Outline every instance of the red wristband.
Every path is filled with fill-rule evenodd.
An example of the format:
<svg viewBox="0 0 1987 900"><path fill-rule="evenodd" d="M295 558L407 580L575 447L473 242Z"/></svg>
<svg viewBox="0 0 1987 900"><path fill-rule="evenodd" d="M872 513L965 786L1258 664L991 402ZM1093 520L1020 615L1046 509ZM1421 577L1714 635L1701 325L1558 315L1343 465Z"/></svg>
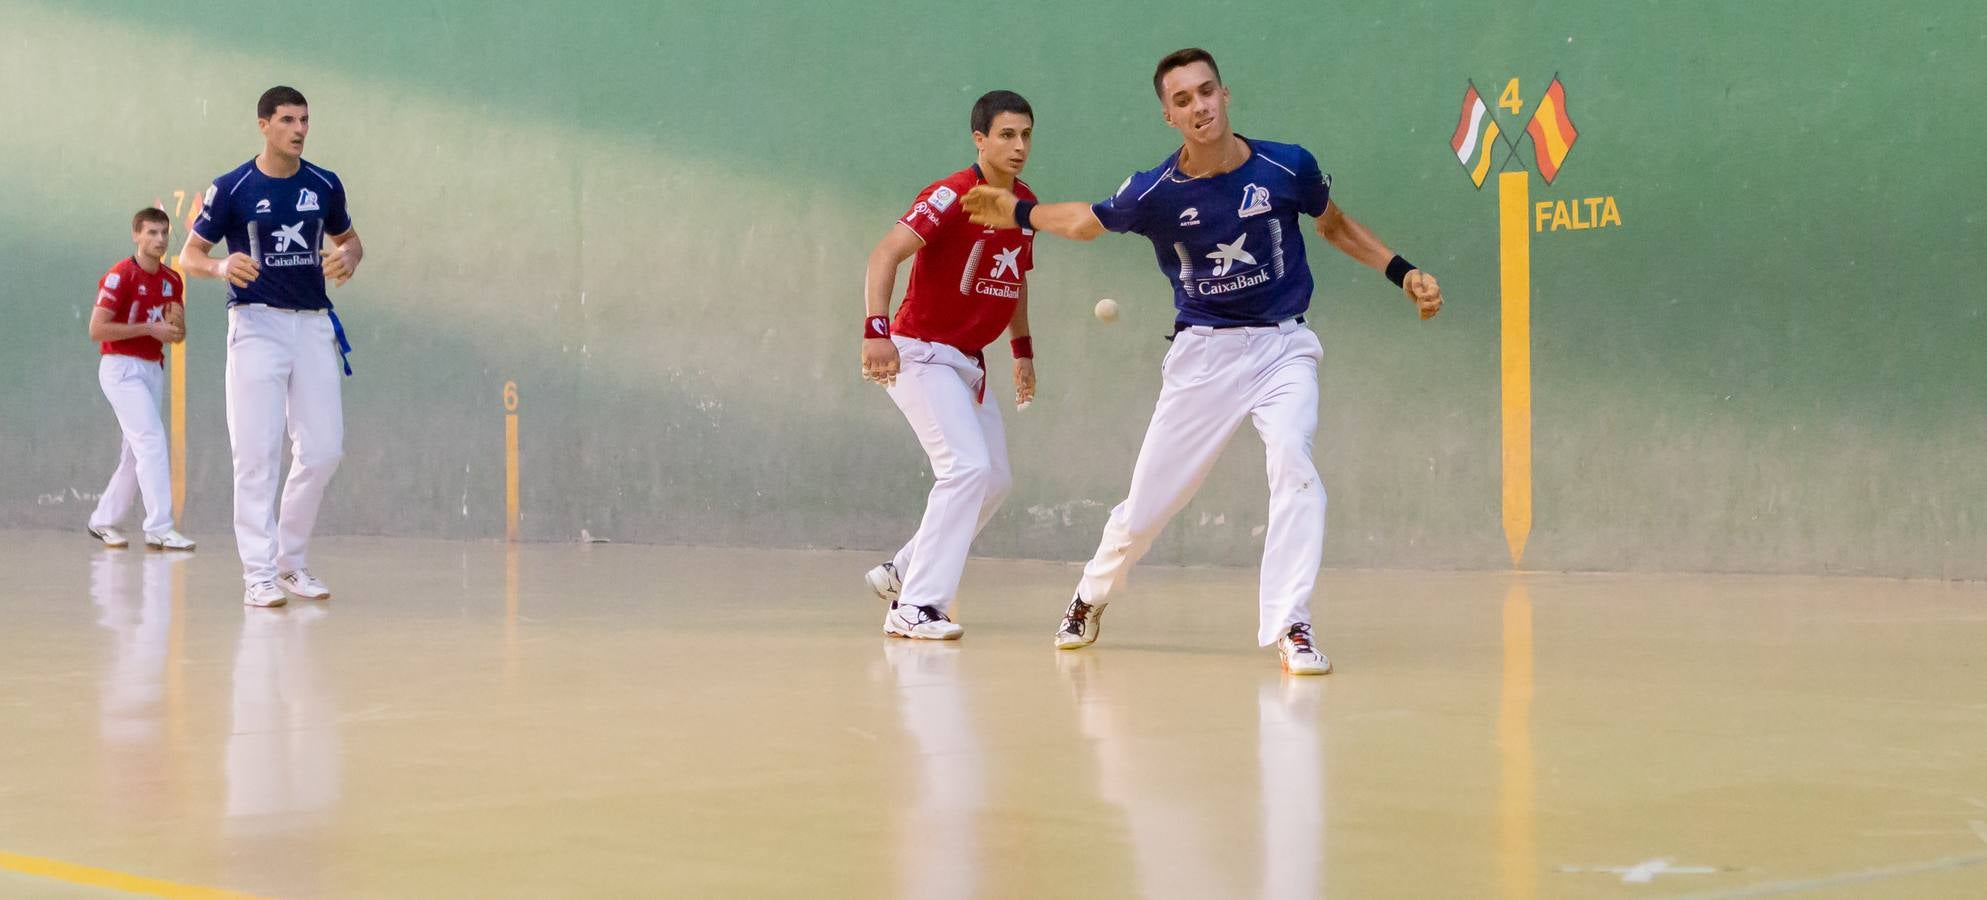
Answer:
<svg viewBox="0 0 1987 900"><path fill-rule="evenodd" d="M1010 343L1013 357L1017 359L1032 359L1034 356L1031 336L1020 336L1012 339Z"/></svg>
<svg viewBox="0 0 1987 900"><path fill-rule="evenodd" d="M864 339L888 339L891 335L889 318L882 316L870 316L865 319L864 332Z"/></svg>

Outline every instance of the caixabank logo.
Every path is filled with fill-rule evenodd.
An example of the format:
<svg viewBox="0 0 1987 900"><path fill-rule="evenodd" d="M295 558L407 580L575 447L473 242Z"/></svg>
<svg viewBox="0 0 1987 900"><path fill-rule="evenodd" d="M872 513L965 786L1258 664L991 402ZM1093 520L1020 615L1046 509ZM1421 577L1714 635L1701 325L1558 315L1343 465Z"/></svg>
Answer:
<svg viewBox="0 0 1987 900"><path fill-rule="evenodd" d="M1531 175L1535 171L1549 187L1561 177L1580 136L1569 107L1566 86L1556 73L1527 118L1519 79L1511 78L1493 106L1485 101L1472 80L1467 82L1459 117L1449 146L1474 189L1481 191L1495 172L1497 185L1500 283L1502 520L1513 565L1520 565L1532 527L1531 296L1531 238L1534 233L1585 231L1623 225L1618 200L1612 195L1531 201Z"/></svg>

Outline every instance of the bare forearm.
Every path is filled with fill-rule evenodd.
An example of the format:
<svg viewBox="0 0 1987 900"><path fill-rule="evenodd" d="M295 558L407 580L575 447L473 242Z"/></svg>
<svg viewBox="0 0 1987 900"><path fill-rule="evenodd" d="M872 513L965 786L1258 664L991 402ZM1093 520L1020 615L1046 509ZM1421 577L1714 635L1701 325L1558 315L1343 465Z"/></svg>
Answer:
<svg viewBox="0 0 1987 900"><path fill-rule="evenodd" d="M865 317L889 316L891 303L899 261L890 258L884 248L880 247L870 257L865 276Z"/></svg>
<svg viewBox="0 0 1987 900"><path fill-rule="evenodd" d="M215 246L205 242L196 235L190 235L178 257L178 267L183 274L196 278L217 279L225 277L226 271L225 260L213 258L209 255Z"/></svg>
<svg viewBox="0 0 1987 900"><path fill-rule="evenodd" d="M140 323L136 324L92 321L89 327L89 336L91 340L102 342L112 342L136 338L151 336L151 329L149 323Z"/></svg>
<svg viewBox="0 0 1987 900"><path fill-rule="evenodd" d="M1010 320L1009 333L1010 338L1023 338L1031 335L1028 317L1028 301L1027 290L1025 285L1022 290L1022 295Z"/></svg>
<svg viewBox="0 0 1987 900"><path fill-rule="evenodd" d="M1361 223L1344 214L1334 206L1318 222L1319 234L1341 252L1353 259L1375 270L1384 272L1394 255L1393 251Z"/></svg>

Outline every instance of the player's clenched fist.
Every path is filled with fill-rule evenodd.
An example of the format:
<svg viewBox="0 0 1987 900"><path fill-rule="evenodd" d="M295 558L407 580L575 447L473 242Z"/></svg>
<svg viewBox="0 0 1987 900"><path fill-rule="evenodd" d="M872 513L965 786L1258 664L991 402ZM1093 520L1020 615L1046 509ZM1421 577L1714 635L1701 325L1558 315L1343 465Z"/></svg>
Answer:
<svg viewBox="0 0 1987 900"><path fill-rule="evenodd" d="M254 259L245 253L236 252L229 255L223 262L223 275L233 286L245 288L259 277L259 267Z"/></svg>
<svg viewBox="0 0 1987 900"><path fill-rule="evenodd" d="M1435 277L1419 269L1411 270L1404 278L1402 285L1406 296L1417 305L1421 320L1426 320L1435 316L1442 309L1443 301L1439 285Z"/></svg>
<svg viewBox="0 0 1987 900"><path fill-rule="evenodd" d="M1009 190L982 184L971 188L963 197L962 204L973 224L998 228L1011 228L1017 226L1013 216L1017 199L1016 195Z"/></svg>
<svg viewBox="0 0 1987 900"><path fill-rule="evenodd" d="M353 262L348 258L345 247L340 246L335 248L322 251L323 259L322 267L326 279L332 282L334 286L341 286L353 276Z"/></svg>
<svg viewBox="0 0 1987 900"><path fill-rule="evenodd" d="M898 351L893 341L886 338L865 338L862 347L862 372L865 379L887 387L893 386L899 371L900 363Z"/></svg>

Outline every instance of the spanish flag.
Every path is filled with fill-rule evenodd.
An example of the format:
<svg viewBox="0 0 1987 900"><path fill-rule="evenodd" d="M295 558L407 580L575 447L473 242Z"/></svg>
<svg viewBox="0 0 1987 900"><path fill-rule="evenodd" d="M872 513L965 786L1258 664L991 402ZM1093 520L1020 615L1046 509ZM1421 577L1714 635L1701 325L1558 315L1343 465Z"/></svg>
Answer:
<svg viewBox="0 0 1987 900"><path fill-rule="evenodd" d="M1567 111L1563 84L1555 76L1537 107L1526 131L1531 136L1539 172L1548 184L1553 181L1577 138L1577 132Z"/></svg>
<svg viewBox="0 0 1987 900"><path fill-rule="evenodd" d="M1452 146L1461 164L1477 187L1481 188L1490 170L1493 149L1499 136L1499 127L1472 82L1468 85L1458 125L1452 138Z"/></svg>

